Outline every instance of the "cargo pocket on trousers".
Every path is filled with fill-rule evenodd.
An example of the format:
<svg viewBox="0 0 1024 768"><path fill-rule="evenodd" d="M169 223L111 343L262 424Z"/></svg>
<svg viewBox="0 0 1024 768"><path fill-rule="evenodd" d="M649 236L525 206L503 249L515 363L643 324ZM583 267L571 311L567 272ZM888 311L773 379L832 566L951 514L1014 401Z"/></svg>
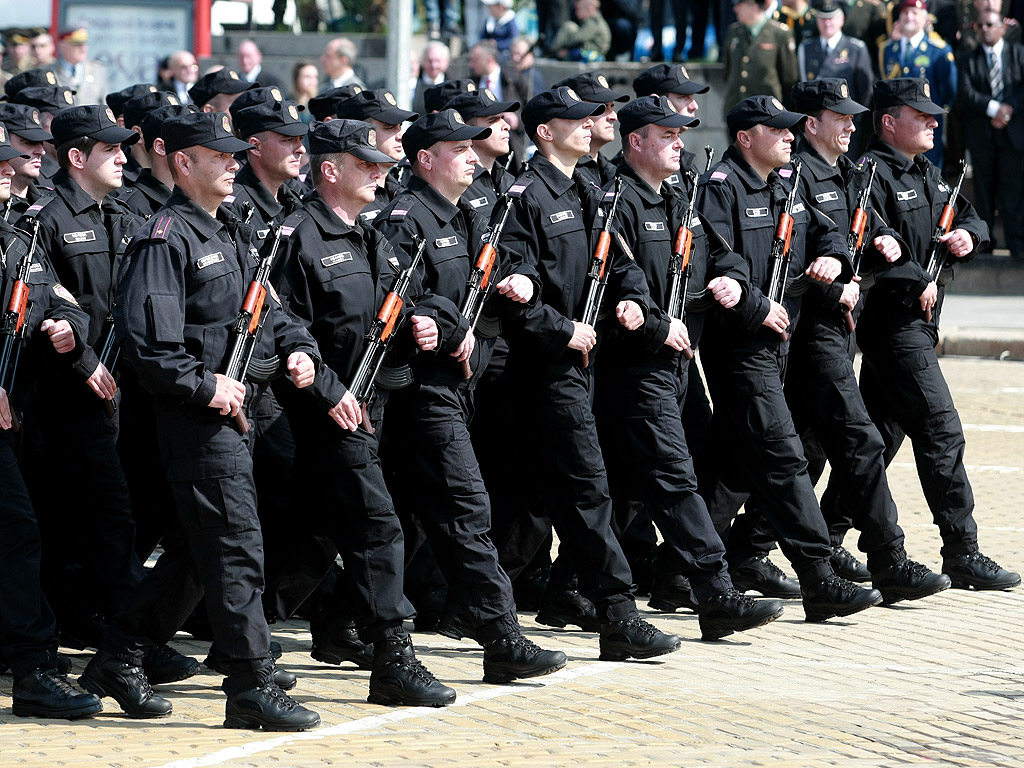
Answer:
<svg viewBox="0 0 1024 768"><path fill-rule="evenodd" d="M239 477L236 456L229 451L174 459L168 462L167 477L176 497L183 525L187 528L228 531L250 530L255 526L255 499L246 477Z"/></svg>

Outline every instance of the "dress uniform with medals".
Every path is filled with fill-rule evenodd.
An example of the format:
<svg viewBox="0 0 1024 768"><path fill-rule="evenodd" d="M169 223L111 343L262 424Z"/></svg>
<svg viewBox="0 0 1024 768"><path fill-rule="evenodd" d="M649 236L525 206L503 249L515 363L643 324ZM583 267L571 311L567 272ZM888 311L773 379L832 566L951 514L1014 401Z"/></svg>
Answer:
<svg viewBox="0 0 1024 768"><path fill-rule="evenodd" d="M780 101L788 98L791 86L799 79L796 57L796 46L792 32L785 24L761 17L753 27L748 27L741 22L735 22L726 32L724 59L726 84L723 96L723 115L744 98L764 94L772 95ZM759 0L740 0L760 6Z"/></svg>

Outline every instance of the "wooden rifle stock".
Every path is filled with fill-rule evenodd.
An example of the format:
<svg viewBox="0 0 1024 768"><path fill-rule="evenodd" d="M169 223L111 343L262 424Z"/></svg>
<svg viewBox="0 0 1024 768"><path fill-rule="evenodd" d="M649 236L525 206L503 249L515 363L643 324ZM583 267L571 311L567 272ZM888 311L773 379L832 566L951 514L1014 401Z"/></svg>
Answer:
<svg viewBox="0 0 1024 768"><path fill-rule="evenodd" d="M21 424L10 398L13 387L26 325L30 292L28 279L38 238L38 220L33 217L29 222L32 232L29 248L19 262L11 296L4 314L0 330L3 340L0 350L0 387L7 393L12 416L12 431L19 432Z"/></svg>
<svg viewBox="0 0 1024 768"><path fill-rule="evenodd" d="M869 158L866 162L869 173L867 185L860 191L857 207L852 215L850 229L847 235L847 247L852 261L854 278L858 276L866 244L864 240L868 218L867 207L869 203L877 166L876 161ZM851 310L841 304L847 329L851 334L855 332L856 326Z"/></svg>
<svg viewBox="0 0 1024 768"><path fill-rule="evenodd" d="M615 191L612 204L607 214L592 257L587 277L587 296L581 322L595 328L607 281L607 264L610 252L611 240L611 229L624 186L622 176L615 179ZM589 368L589 353L581 350L582 367Z"/></svg>
<svg viewBox="0 0 1024 768"><path fill-rule="evenodd" d="M941 213L932 235L929 257L926 268L931 282L936 282L945 260L944 244L938 239L950 231L955 215L955 209L954 205L966 175L966 161L962 160L958 181ZM925 318L927 322L932 322L932 312L930 307L925 310Z"/></svg>
<svg viewBox="0 0 1024 768"><path fill-rule="evenodd" d="M771 280L769 287L769 299L781 305L784 298L789 265L791 258L790 248L794 224L792 213L798 189L802 163L799 159L794 159L793 164L793 173L791 181L792 186L780 215L772 245L771 256L773 263L773 268ZM783 330L779 332L783 341L789 341L789 334L787 330Z"/></svg>

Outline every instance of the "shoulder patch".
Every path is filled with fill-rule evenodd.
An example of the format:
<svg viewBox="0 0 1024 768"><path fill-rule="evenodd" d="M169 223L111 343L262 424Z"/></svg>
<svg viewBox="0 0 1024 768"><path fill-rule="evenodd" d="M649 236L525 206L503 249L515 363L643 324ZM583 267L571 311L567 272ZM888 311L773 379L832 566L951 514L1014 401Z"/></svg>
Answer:
<svg viewBox="0 0 1024 768"><path fill-rule="evenodd" d="M509 189L508 193L514 196L520 196L526 189L533 182L535 178L531 172L526 172L517 177L515 181Z"/></svg>
<svg viewBox="0 0 1024 768"><path fill-rule="evenodd" d="M627 257L631 260L636 260L624 237L620 232L616 232L616 236L623 251Z"/></svg>
<svg viewBox="0 0 1024 768"><path fill-rule="evenodd" d="M56 296L77 306L79 305L73 294L60 283L57 283L52 286L53 291Z"/></svg>
<svg viewBox="0 0 1024 768"><path fill-rule="evenodd" d="M168 215L164 215L157 220L152 229L150 235L151 239L167 239L167 235L173 222L173 218Z"/></svg>
<svg viewBox="0 0 1024 768"><path fill-rule="evenodd" d="M721 182L727 179L729 175L729 170L715 170L710 174L709 181L714 182Z"/></svg>
<svg viewBox="0 0 1024 768"><path fill-rule="evenodd" d="M281 234L282 238L288 238L304 219L307 216L305 211L300 210L292 213L281 223Z"/></svg>

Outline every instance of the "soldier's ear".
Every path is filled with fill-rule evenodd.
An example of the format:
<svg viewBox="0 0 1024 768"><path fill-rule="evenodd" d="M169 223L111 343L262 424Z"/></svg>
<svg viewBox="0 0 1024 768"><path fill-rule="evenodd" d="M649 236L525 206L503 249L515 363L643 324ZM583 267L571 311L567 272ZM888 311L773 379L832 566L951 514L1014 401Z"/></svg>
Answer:
<svg viewBox="0 0 1024 768"><path fill-rule="evenodd" d="M538 125L535 132L537 137L546 141L553 141L553 135L548 124L543 123Z"/></svg>

